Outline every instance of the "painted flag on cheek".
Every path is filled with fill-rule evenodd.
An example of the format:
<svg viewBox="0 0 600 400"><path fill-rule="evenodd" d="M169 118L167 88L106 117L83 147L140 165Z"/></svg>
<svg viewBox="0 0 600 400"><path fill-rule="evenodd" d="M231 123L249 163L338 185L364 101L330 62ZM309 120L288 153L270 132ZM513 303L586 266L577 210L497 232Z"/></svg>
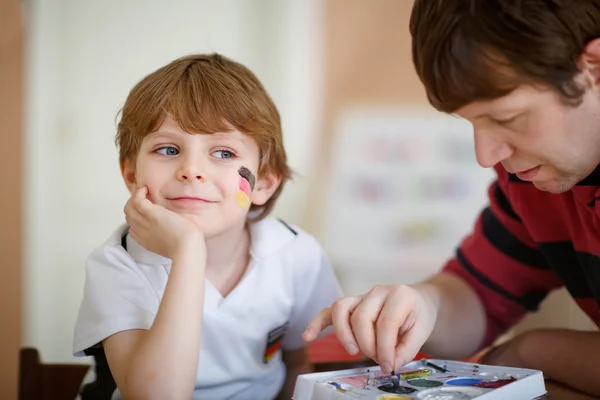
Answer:
<svg viewBox="0 0 600 400"><path fill-rule="evenodd" d="M250 197L255 184L255 178L251 171L245 167L241 166L237 173L240 175L239 184L238 190L236 196L236 200L241 207L245 210L248 211L250 207L251 203Z"/></svg>
<svg viewBox="0 0 600 400"><path fill-rule="evenodd" d="M239 188L236 195L236 200L239 205L245 210L249 210L251 202L250 197L251 192L249 182L245 179L240 176L239 183Z"/></svg>

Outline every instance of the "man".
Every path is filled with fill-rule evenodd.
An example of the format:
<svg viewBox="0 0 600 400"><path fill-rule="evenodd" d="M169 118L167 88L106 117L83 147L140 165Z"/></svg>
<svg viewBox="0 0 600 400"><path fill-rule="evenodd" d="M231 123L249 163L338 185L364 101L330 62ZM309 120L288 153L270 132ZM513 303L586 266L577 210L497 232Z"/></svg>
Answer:
<svg viewBox="0 0 600 400"><path fill-rule="evenodd" d="M362 352L379 363L386 373L411 360L422 346L425 353L442 358L465 358L486 347L530 311L535 311L548 292L563 285L598 326L600 318L600 0L416 0L410 21L414 64L432 105L440 111L457 115L473 123L476 158L482 167L494 167L498 177L489 189L490 205L481 214L473 230L441 272L416 286L395 285L377 286L364 295L340 299L314 319L303 338L311 341L323 327L333 324L338 337L350 353ZM600 333L550 329L527 332L488 352L483 362L544 370L545 376L594 395L600 395Z"/></svg>

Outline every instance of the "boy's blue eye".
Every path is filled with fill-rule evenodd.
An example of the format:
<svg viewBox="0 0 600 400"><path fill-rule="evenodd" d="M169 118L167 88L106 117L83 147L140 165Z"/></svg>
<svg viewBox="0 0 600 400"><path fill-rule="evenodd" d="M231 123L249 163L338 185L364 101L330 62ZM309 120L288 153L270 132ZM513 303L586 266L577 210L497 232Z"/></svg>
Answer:
<svg viewBox="0 0 600 400"><path fill-rule="evenodd" d="M233 152L226 150L220 150L213 152L213 155L218 158L227 159L234 158L234 156L235 156Z"/></svg>
<svg viewBox="0 0 600 400"><path fill-rule="evenodd" d="M179 150L174 147L170 146L164 146L166 147L162 147L156 150L156 153L169 156L173 156L179 154Z"/></svg>

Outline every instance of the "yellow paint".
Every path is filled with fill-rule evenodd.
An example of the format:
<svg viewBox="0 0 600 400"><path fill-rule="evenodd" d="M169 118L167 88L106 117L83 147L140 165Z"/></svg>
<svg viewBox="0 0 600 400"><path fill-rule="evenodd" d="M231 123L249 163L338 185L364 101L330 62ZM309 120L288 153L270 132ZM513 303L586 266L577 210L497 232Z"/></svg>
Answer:
<svg viewBox="0 0 600 400"><path fill-rule="evenodd" d="M412 400L414 399L405 396L393 394L384 394L377 397L377 400Z"/></svg>
<svg viewBox="0 0 600 400"><path fill-rule="evenodd" d="M246 193L239 189L236 195L236 199L237 203L245 210L248 211L250 207L251 204L250 199Z"/></svg>
<svg viewBox="0 0 600 400"><path fill-rule="evenodd" d="M422 369L424 370L420 370L405 372L397 374L399 378L401 381L405 381L411 379L426 377L431 375L431 371L428 369Z"/></svg>

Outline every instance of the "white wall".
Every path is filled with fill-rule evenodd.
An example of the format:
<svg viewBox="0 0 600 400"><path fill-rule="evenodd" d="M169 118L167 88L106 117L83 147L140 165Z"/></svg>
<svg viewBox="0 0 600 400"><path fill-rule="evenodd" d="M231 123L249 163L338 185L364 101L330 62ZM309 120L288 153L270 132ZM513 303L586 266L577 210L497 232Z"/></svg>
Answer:
<svg viewBox="0 0 600 400"><path fill-rule="evenodd" d="M34 0L27 3L28 29L25 182L26 193L25 248L26 278L25 287L24 344L39 347L45 361L73 361L71 354L72 332L82 293L85 258L92 249L100 244L123 219L122 208L128 196L120 177L114 143L115 117L132 86L146 74L180 56L194 52L219 52L245 64L257 74L278 105L283 118L285 138L291 166L303 176L287 188L276 210L278 215L301 225L308 179L312 173L311 153L314 148L319 106L318 31L320 12L318 0L189 1L173 2L167 0L123 1Z"/></svg>

